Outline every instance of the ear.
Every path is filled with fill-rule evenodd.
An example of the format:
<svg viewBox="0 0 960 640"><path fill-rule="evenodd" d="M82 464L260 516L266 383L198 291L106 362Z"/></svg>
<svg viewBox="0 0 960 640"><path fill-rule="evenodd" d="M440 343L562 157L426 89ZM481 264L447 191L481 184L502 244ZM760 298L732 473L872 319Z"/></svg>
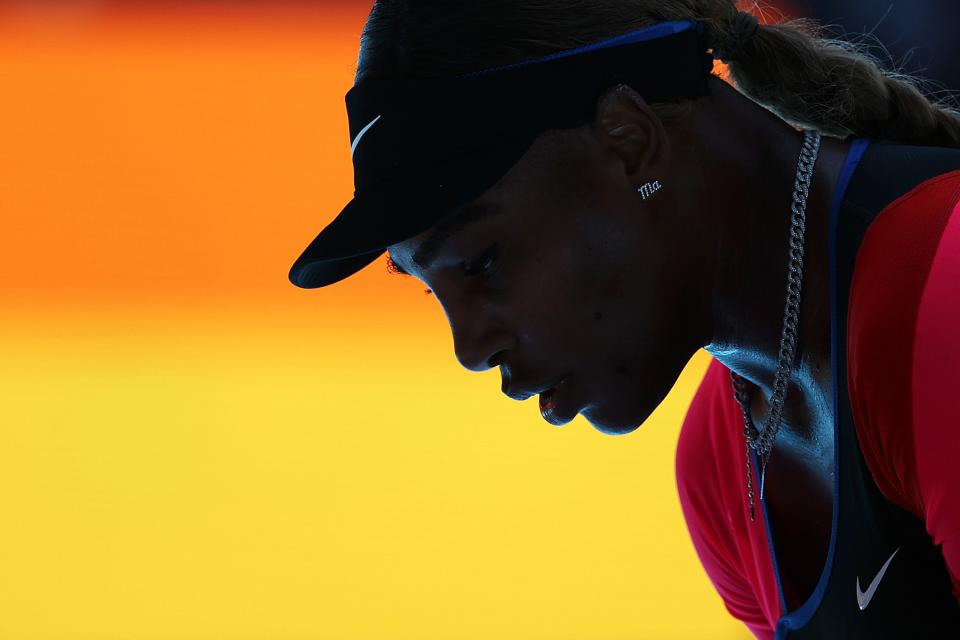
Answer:
<svg viewBox="0 0 960 640"><path fill-rule="evenodd" d="M670 141L663 123L639 93L628 85L620 84L605 90L599 99L592 130L595 136L602 146L611 150L621 158L626 176L637 188L644 183L657 179L663 180L671 157Z"/></svg>

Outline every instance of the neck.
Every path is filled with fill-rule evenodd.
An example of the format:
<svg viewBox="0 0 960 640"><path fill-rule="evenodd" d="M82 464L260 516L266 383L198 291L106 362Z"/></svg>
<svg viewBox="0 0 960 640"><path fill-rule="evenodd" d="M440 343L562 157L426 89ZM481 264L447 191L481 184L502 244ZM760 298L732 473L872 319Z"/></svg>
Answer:
<svg viewBox="0 0 960 640"><path fill-rule="evenodd" d="M700 157L704 175L709 184L699 209L724 222L712 243L711 281L712 333L704 348L729 368L759 387L761 405L770 402L778 363L786 303L790 229L794 186L804 136L724 83L711 97L708 109L713 122L736 123L726 127L709 126L708 143L714 152ZM815 424L832 415L831 398L829 272L828 257L829 213L838 178L849 143L823 136L808 195L805 217L804 254L796 348L783 409L784 427L803 439L815 438ZM718 212L717 202L726 204Z"/></svg>

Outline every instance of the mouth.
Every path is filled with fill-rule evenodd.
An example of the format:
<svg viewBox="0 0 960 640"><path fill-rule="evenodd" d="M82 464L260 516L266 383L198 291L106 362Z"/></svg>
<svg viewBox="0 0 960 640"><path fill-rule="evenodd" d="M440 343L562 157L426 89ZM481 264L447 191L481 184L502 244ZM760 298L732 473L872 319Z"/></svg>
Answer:
<svg viewBox="0 0 960 640"><path fill-rule="evenodd" d="M565 384L570 375L567 374L554 386L542 392L539 396L539 406L542 417L547 421L556 426L561 426L571 421L576 414L568 417L560 412L560 400L563 399L565 391Z"/></svg>

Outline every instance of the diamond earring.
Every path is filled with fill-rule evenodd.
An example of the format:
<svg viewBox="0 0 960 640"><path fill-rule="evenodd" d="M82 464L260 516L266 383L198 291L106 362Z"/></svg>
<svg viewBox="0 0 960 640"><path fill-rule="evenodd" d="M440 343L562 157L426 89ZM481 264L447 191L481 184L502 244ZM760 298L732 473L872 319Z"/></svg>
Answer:
<svg viewBox="0 0 960 640"><path fill-rule="evenodd" d="M640 192L643 198L646 199L651 196L657 191L662 188L662 184L658 180L651 183L649 182L638 188L638 192Z"/></svg>

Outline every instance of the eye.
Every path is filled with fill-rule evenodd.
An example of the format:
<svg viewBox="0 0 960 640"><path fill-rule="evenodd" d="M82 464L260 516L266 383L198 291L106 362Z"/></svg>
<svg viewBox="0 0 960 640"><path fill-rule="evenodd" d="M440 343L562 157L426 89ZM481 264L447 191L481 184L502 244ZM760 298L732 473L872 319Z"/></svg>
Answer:
<svg viewBox="0 0 960 640"><path fill-rule="evenodd" d="M471 261L463 263L464 273L469 276L479 275L481 277L488 277L494 264L500 248L497 244L493 244Z"/></svg>

